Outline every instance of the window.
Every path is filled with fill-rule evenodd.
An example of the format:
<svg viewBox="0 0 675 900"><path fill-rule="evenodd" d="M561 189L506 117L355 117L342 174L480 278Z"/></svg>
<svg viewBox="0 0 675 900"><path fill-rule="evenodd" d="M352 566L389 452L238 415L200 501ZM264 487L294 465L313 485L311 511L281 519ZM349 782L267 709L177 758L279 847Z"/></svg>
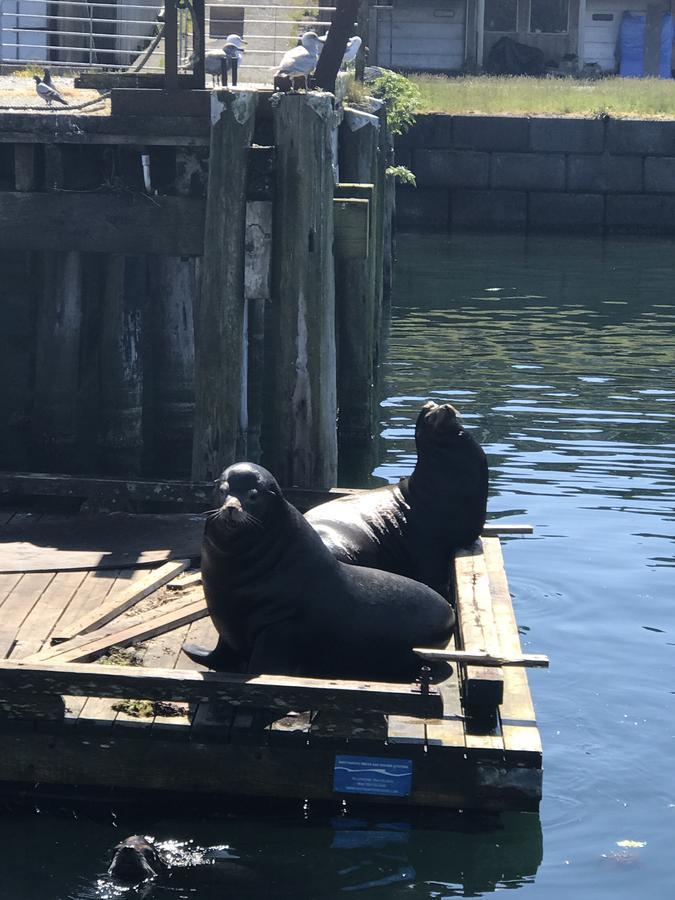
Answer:
<svg viewBox="0 0 675 900"><path fill-rule="evenodd" d="M486 32L517 32L517 0L485 0L484 28Z"/></svg>
<svg viewBox="0 0 675 900"><path fill-rule="evenodd" d="M564 33L568 31L569 0L531 0L530 15L530 33Z"/></svg>

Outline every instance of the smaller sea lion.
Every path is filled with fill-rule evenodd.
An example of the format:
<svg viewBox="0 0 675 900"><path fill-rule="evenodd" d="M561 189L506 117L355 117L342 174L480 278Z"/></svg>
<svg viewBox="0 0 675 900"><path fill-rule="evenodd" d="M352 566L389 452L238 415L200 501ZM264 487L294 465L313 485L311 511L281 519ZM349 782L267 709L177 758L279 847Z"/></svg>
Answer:
<svg viewBox="0 0 675 900"><path fill-rule="evenodd" d="M121 885L137 887L154 879L163 886L192 891L209 886L227 890L227 896L235 897L239 900L265 900L272 895L268 879L237 859L219 859L209 858L208 853L204 851L196 862L170 862L169 858L153 840L140 835L132 835L117 845L108 872L113 881Z"/></svg>
<svg viewBox="0 0 675 900"><path fill-rule="evenodd" d="M131 835L116 845L113 858L107 873L117 882L128 885L136 885L167 872L168 867L154 843L142 835Z"/></svg>
<svg viewBox="0 0 675 900"><path fill-rule="evenodd" d="M429 400L422 408L416 421L415 436L418 457L413 473L398 483L340 498L318 506L306 513L306 518L315 529L335 558L344 563L381 569L416 579L448 598L451 554L457 549L470 546L479 536L485 523L488 492L488 466L484 451L462 424L456 409L448 403L439 404Z"/></svg>
<svg viewBox="0 0 675 900"><path fill-rule="evenodd" d="M222 671L411 682L420 671L420 659L411 651L415 646L444 647L451 633L455 615L449 605L439 594L418 582L379 570L346 565L337 561L305 518L284 497L274 477L260 466L241 462L226 469L220 478L221 508L206 519L201 560L202 578L208 610L219 636L218 646L211 652L190 645L183 648L191 659Z"/></svg>

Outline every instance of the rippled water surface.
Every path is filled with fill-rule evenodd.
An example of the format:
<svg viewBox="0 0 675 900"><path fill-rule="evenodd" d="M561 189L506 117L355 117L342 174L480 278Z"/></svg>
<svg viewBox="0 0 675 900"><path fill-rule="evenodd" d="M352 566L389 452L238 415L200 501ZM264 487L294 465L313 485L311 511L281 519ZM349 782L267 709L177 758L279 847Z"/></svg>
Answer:
<svg viewBox="0 0 675 900"><path fill-rule="evenodd" d="M249 865L281 897L437 898L481 895L507 887L533 898L671 898L674 884L675 790L675 512L675 242L544 238L400 236L392 326L383 384L381 460L375 474L394 481L414 463L413 423L421 403L428 398L453 401L488 452L491 468L490 517L534 524L535 536L506 542L506 564L525 649L551 656L551 670L529 675L545 748L544 798L540 815L510 814L497 820L465 815L441 815L418 822L399 815L240 811L228 816L198 816L185 811L99 807L95 812L65 804L0 817L2 897L89 900L106 897L239 898L250 894L225 888L233 855ZM102 878L111 845L133 831L155 835L161 840L193 841L176 851L186 861L202 859L203 847L214 864L182 882L151 886L144 892L114 893Z"/></svg>

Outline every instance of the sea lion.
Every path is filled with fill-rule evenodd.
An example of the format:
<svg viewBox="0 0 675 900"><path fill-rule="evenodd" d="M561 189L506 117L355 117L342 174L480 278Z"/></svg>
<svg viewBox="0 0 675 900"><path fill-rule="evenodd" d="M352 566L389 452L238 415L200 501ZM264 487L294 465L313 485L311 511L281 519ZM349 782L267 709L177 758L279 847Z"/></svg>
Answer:
<svg viewBox="0 0 675 900"><path fill-rule="evenodd" d="M168 866L161 854L152 841L142 835L131 835L116 845L111 863L108 872L112 879L122 884L131 885L136 885L167 872Z"/></svg>
<svg viewBox="0 0 675 900"><path fill-rule="evenodd" d="M429 586L448 598L450 554L457 549L470 546L479 536L485 523L488 488L488 466L484 450L462 425L456 409L448 403L438 405L431 400L422 407L416 422L415 435L418 457L414 472L395 485L389 485L334 500L311 509L306 516L333 555L341 562L380 569L415 579Z"/></svg>
<svg viewBox="0 0 675 900"><path fill-rule="evenodd" d="M420 661L412 651L414 646L444 646L451 633L455 615L447 602L429 587L391 573L346 565L336 560L307 520L285 499L275 479L267 470L250 463L238 463L225 470L220 479L221 507L206 519L202 550L202 579L208 609L220 640L212 653L193 646L183 648L190 658L217 670L409 682L419 673Z"/></svg>
<svg viewBox="0 0 675 900"><path fill-rule="evenodd" d="M118 884L138 888L146 882L155 881L176 890L185 889L192 891L211 885L227 889L229 896L236 896L238 900L261 900L273 896L269 880L236 858L221 859L209 855L208 851L203 851L198 859L188 862L177 862L150 838L139 835L133 835L121 841L115 848L114 855L107 874Z"/></svg>

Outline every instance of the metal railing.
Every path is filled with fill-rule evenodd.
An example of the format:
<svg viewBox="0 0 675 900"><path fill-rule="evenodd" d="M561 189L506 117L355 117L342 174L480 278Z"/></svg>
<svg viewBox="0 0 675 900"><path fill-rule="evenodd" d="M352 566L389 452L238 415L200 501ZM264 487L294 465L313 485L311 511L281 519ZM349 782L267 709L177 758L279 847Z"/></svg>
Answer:
<svg viewBox="0 0 675 900"><path fill-rule="evenodd" d="M63 70L96 70L161 72L164 68L163 0L101 0L0 0L0 63L5 68L44 65ZM227 32L239 32L248 42L241 66L243 80L268 80L270 71L305 30L327 31L334 8L302 3L297 0L277 0L276 5L260 2L243 4L222 0L205 4L205 50L221 49ZM190 69L195 29L189 0L178 0L178 68L184 72Z"/></svg>

